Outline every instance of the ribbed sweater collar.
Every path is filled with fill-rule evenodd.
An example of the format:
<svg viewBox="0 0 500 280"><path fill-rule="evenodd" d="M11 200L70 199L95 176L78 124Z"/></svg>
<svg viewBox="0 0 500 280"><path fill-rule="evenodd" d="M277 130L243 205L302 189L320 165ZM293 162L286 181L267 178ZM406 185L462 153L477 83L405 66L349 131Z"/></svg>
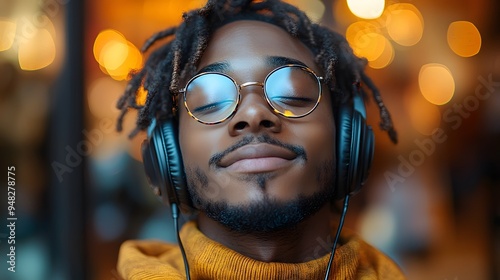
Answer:
<svg viewBox="0 0 500 280"><path fill-rule="evenodd" d="M327 265L329 258L329 254L304 263L269 263L258 261L240 254L210 239L200 232L195 222L187 222L181 231L180 235L186 251L190 270L191 279L196 280L207 279L224 280L228 279L259 280L279 279L288 280L300 279L311 280L324 280ZM117 266L119 274L125 279L137 280L158 279L180 280L186 279L184 266L179 247L174 244L168 244L161 241L131 240L125 242L121 247ZM386 279L397 280L405 278L396 264L386 256L354 235L344 230L341 239L346 241L337 249L330 279L364 279Z"/></svg>
<svg viewBox="0 0 500 280"><path fill-rule="evenodd" d="M187 255L192 277L196 279L288 279L324 279L327 265L329 258L329 254L317 259L302 263L288 263L264 262L258 261L240 254L210 239L200 232L194 222L190 222L184 226L181 232L181 239L184 240L184 245ZM338 248L335 257L332 274L336 275L330 279L352 279L355 274L359 259L357 255L359 243L351 241L346 244Z"/></svg>

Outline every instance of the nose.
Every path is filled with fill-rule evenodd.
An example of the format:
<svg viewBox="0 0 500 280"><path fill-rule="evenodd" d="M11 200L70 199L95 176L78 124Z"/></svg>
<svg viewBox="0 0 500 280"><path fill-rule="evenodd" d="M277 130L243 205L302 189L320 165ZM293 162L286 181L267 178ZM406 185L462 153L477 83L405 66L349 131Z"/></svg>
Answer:
<svg viewBox="0 0 500 280"><path fill-rule="evenodd" d="M258 133L264 131L274 133L281 131L281 119L268 104L262 91L262 87L253 86L248 88L242 89L240 104L234 116L229 121L228 128L231 136L237 136L246 133Z"/></svg>

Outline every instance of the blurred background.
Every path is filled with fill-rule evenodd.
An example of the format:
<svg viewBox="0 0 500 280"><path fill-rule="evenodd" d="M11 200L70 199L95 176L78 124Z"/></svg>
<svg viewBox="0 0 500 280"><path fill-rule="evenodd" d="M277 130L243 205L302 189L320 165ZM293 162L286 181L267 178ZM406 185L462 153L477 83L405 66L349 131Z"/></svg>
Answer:
<svg viewBox="0 0 500 280"><path fill-rule="evenodd" d="M2 177L0 243L0 279L119 279L115 267L120 244L125 240L135 238L154 238L174 241L168 211L153 196L147 186L139 153L144 134L128 139L127 134L134 128L135 112L128 113L123 134L116 133L115 124L118 114L114 104L126 86L127 72L142 67L145 57L139 50L149 35L180 22L183 11L202 6L205 1L131 0L17 0L0 0L0 140ZM375 127L376 145L374 164L369 181L363 191L354 197L346 224L397 261L410 279L500 279L500 19L500 2L495 0L423 0L419 1L347 0L289 0L305 11L311 18L345 35L357 55L368 58L367 71L379 87L399 134L399 144L394 146L378 128L378 113L374 102L368 104L369 122ZM13 216L8 213L7 168L15 166L15 207ZM9 271L9 239L12 235L6 217L17 217L15 232L15 274Z"/></svg>

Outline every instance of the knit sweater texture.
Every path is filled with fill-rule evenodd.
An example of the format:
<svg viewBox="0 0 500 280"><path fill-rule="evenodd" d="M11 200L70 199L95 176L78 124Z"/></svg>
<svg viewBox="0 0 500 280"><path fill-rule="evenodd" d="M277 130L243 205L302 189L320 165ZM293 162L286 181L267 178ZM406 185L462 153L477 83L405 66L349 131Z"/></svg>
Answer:
<svg viewBox="0 0 500 280"><path fill-rule="evenodd" d="M242 255L210 239L200 232L195 222L191 221L185 224L180 233L186 252L190 269L191 280L208 279L241 279L258 280L281 279L285 280L302 279L324 279L327 265L330 255L327 254L319 258L301 263L262 262ZM176 280L186 279L184 265L179 246L159 241L147 241L131 240L124 242L120 250L117 267L120 275L125 279L163 279ZM404 275L396 264L385 255L360 239L356 235L348 233L341 236L343 244L337 248L329 279L361 279L365 280L378 279L405 279Z"/></svg>

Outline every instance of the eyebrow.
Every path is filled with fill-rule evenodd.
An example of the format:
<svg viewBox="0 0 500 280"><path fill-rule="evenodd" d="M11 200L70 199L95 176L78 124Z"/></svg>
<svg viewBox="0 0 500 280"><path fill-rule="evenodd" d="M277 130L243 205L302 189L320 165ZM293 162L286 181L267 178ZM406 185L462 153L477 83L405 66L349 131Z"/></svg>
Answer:
<svg viewBox="0 0 500 280"><path fill-rule="evenodd" d="M278 67L289 64L295 64L307 67L307 65L301 61L292 58L279 56L270 56L266 58L266 64L269 66L274 67Z"/></svg>
<svg viewBox="0 0 500 280"><path fill-rule="evenodd" d="M220 72L224 73L229 71L230 67L228 62L224 61L222 62L218 62L210 64L206 66L199 70L197 74L201 73L212 72Z"/></svg>
<svg viewBox="0 0 500 280"><path fill-rule="evenodd" d="M275 68L285 65L290 64L295 64L307 67L306 64L299 60L287 57L277 56L267 56L265 60L266 65ZM197 74L201 73L212 72L219 72L226 73L231 69L230 65L226 60L221 62L216 62L208 65L199 70Z"/></svg>

